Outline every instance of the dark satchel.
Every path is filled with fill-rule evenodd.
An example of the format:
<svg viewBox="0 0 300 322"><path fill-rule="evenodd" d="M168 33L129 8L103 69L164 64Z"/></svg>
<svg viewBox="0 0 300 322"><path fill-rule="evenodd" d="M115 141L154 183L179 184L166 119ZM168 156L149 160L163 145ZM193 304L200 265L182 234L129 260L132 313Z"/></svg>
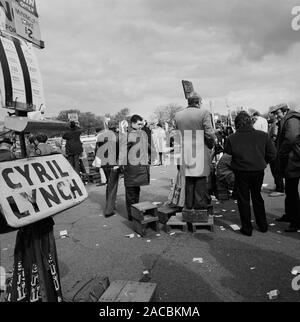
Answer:
<svg viewBox="0 0 300 322"><path fill-rule="evenodd" d="M97 302L105 291L110 285L110 282L108 277L100 275L96 275L91 278L82 280L77 282L67 294L62 298L66 302Z"/></svg>

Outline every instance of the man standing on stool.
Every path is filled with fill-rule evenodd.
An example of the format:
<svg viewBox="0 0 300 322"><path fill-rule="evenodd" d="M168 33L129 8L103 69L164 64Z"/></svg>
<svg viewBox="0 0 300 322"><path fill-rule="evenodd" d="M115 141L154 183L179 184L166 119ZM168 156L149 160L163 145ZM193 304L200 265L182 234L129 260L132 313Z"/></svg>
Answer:
<svg viewBox="0 0 300 322"><path fill-rule="evenodd" d="M148 136L145 132L141 130L144 124L141 116L137 115L133 115L130 121L130 126L128 129L128 133L120 136L120 161L124 174L124 182L126 194L126 203L128 218L132 222L131 207L134 204L139 203L140 193L140 187L145 186L150 184L149 150Z"/></svg>
<svg viewBox="0 0 300 322"><path fill-rule="evenodd" d="M183 157L181 171L184 175L186 180L185 193L185 207L187 210L196 209L194 210L206 209L211 202L211 199L208 193L207 178L210 173L210 149L212 149L215 141L215 136L212 121L212 117L209 111L201 109L202 101L198 93L192 92L188 99L188 107L184 110L177 113L175 117L175 123L176 129L180 131L182 138L182 143L181 145L183 149L182 153Z"/></svg>

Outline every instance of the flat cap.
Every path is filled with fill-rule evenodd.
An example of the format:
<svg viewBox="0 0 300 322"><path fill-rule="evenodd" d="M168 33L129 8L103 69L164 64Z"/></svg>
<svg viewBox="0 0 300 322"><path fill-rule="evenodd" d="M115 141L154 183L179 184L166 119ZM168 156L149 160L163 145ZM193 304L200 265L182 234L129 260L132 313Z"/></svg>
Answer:
<svg viewBox="0 0 300 322"><path fill-rule="evenodd" d="M275 106L272 107L270 111L270 113L274 113L280 109L284 109L285 110L289 109L288 105L286 103L282 103L280 104L279 104Z"/></svg>

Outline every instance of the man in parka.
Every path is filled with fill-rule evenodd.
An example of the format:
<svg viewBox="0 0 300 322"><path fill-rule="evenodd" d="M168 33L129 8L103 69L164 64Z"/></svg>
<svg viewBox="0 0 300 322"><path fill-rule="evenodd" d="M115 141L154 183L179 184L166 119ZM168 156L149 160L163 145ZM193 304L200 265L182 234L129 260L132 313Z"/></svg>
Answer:
<svg viewBox="0 0 300 322"><path fill-rule="evenodd" d="M149 150L148 136L145 132L141 130L144 125L142 116L137 115L133 115L130 120L130 124L127 135L120 136L120 160L124 174L124 181L126 196L126 204L128 217L129 221L132 221L131 206L139 202L141 186L145 186L150 184ZM123 151L125 147L126 151ZM124 164L124 158L126 161Z"/></svg>

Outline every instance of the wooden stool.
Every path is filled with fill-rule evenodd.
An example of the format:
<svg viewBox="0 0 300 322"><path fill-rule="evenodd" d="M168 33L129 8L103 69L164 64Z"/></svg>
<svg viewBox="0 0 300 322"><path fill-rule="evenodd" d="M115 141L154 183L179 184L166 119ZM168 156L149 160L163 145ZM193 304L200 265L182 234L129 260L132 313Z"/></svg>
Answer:
<svg viewBox="0 0 300 322"><path fill-rule="evenodd" d="M183 220L184 222L195 223L205 223L208 221L209 217L209 216L213 216L213 207L214 206L210 205L206 208L208 209L201 209L197 210L191 209L193 210L188 209L184 209L182 213L183 215Z"/></svg>
<svg viewBox="0 0 300 322"><path fill-rule="evenodd" d="M190 223L191 227L193 233L198 233L204 228L210 228L208 229L212 232L214 232L214 217L212 216L210 216L207 222Z"/></svg>
<svg viewBox="0 0 300 322"><path fill-rule="evenodd" d="M188 230L188 226L186 222L183 222L182 218L182 214L180 213L181 214L176 214L176 216L171 217L167 223L166 222L165 229L167 233L169 233L175 230L181 232L187 232Z"/></svg>
<svg viewBox="0 0 300 322"><path fill-rule="evenodd" d="M152 204L151 202L145 201L147 202L142 202L131 206L131 211L132 217L136 220L141 222L144 221L144 217L146 216L150 216L154 217L158 219L158 213L157 206Z"/></svg>
<svg viewBox="0 0 300 322"><path fill-rule="evenodd" d="M143 221L139 221L134 218L133 219L132 224L133 222L133 230L143 237L145 237L147 233L147 229L151 227L154 231L159 232L159 225L158 221L159 221L158 217L146 216L144 216L144 220Z"/></svg>
<svg viewBox="0 0 300 322"><path fill-rule="evenodd" d="M167 206L163 206L163 207L158 208L158 214L159 222L163 224L165 224L169 221L170 217L175 216L178 209L176 208L171 208Z"/></svg>
<svg viewBox="0 0 300 322"><path fill-rule="evenodd" d="M153 283L147 283L128 281L122 281L118 280L120 281L115 281L111 283L109 287L101 297L98 302L155 302L155 294L157 285Z"/></svg>

